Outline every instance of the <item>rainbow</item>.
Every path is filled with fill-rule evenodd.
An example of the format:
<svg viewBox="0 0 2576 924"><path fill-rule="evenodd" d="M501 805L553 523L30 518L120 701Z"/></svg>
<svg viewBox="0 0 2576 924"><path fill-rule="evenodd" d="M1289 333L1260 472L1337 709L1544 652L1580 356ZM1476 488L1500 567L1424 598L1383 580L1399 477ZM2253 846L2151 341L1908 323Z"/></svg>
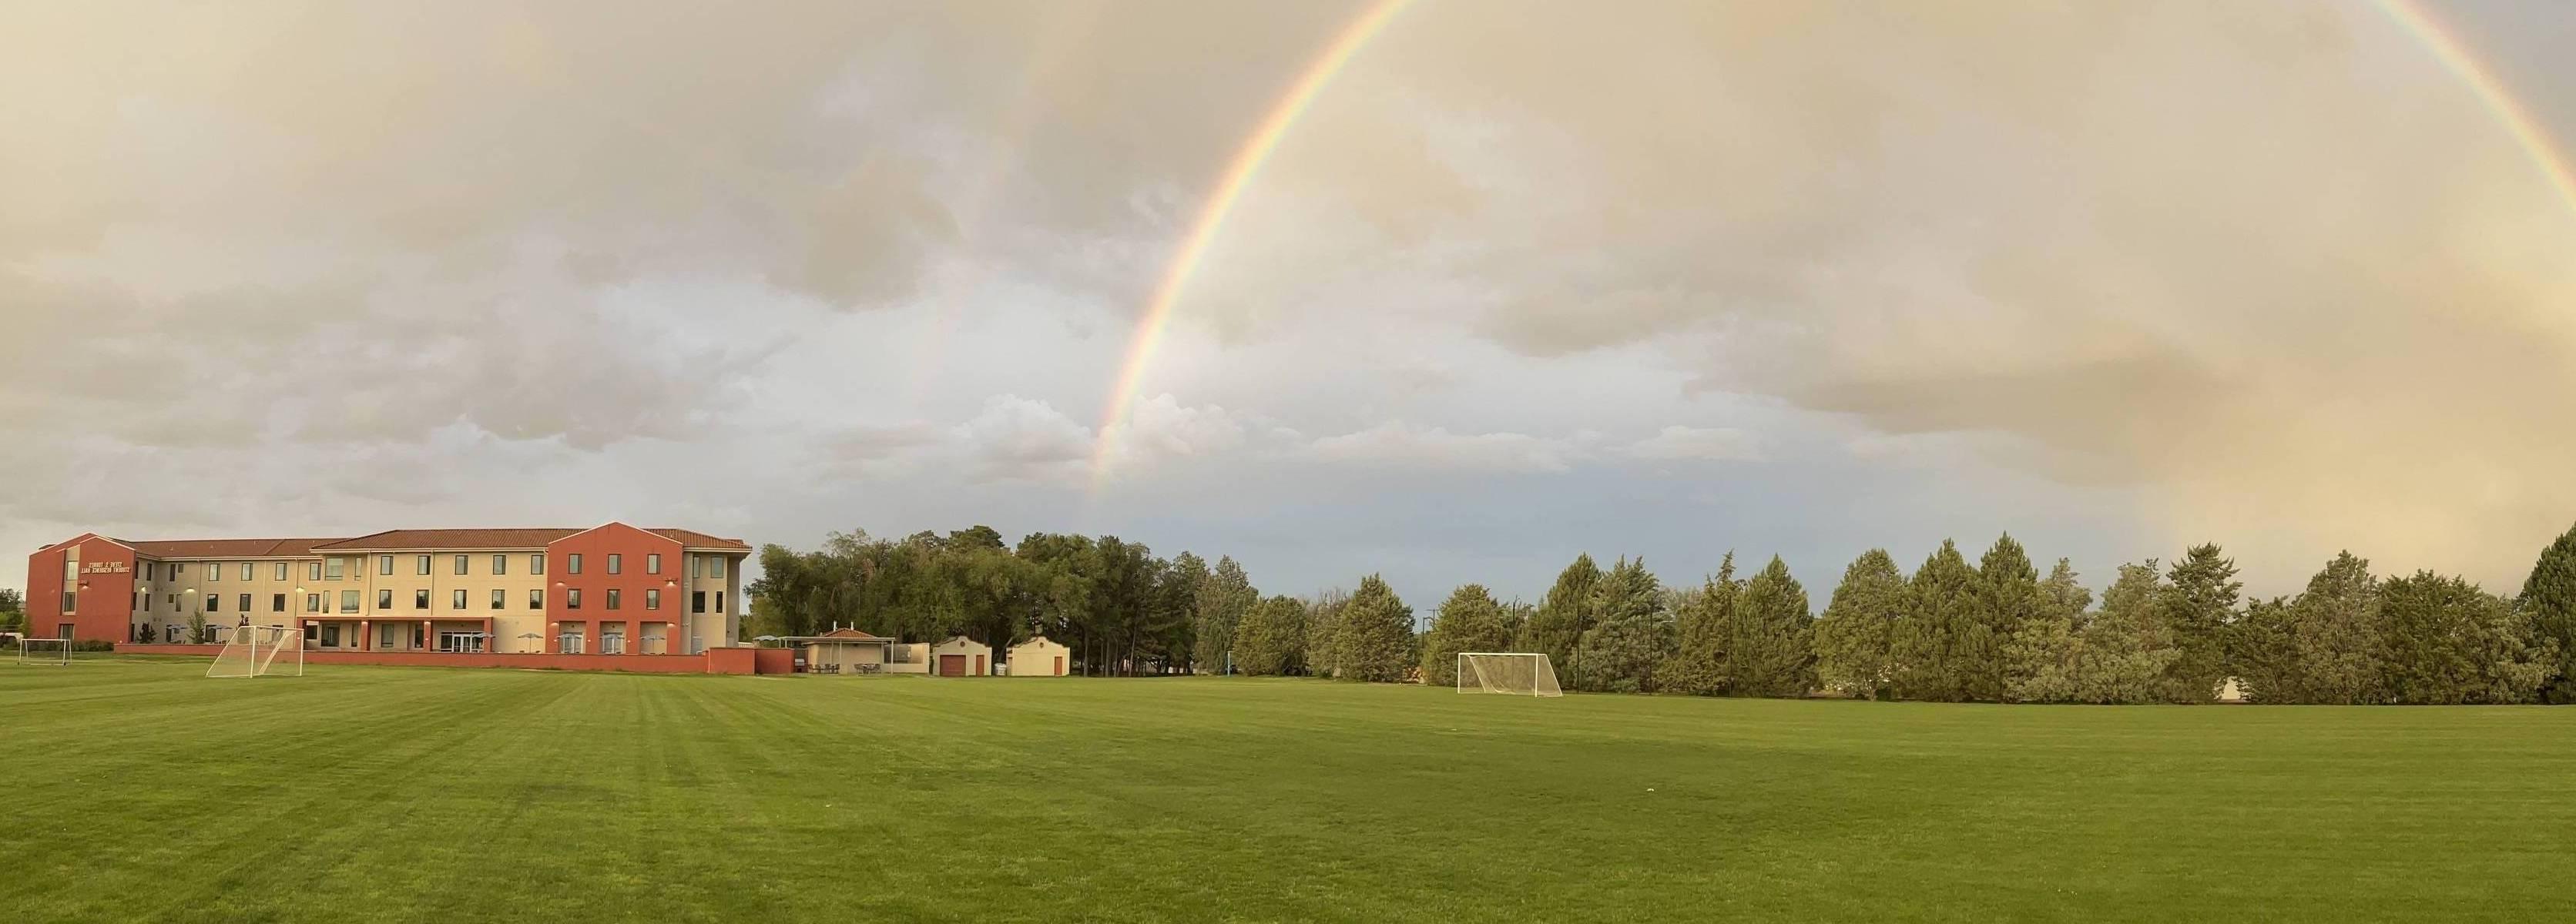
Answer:
<svg viewBox="0 0 2576 924"><path fill-rule="evenodd" d="M1136 398L1145 372L1149 369L1180 296L1230 212L1282 140L1341 69L1413 0L1375 0L1338 33L1271 108L1250 137L1240 146L1193 221L1190 231L1168 265L1133 335L1097 433L1092 466L1095 491L1107 478L1116 437Z"/></svg>
<svg viewBox="0 0 2576 924"><path fill-rule="evenodd" d="M2461 81L2501 125L2541 173L2560 199L2572 211L2576 211L2576 174L2539 123L2510 92L2506 85L2468 51L2466 44L2412 0L2379 0L2379 8L2397 25L2421 42L2446 69Z"/></svg>

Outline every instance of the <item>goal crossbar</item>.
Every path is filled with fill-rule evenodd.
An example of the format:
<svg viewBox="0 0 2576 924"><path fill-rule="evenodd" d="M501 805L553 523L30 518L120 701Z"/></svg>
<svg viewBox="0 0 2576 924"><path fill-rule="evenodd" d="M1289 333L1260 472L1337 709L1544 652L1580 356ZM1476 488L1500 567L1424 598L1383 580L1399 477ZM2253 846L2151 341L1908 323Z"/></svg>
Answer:
<svg viewBox="0 0 2576 924"><path fill-rule="evenodd" d="M205 676L214 677L301 676L303 667L303 637L301 631L285 626L236 626L227 629L227 641Z"/></svg>
<svg viewBox="0 0 2576 924"><path fill-rule="evenodd" d="M65 639L22 638L19 641L18 662L23 665L66 666L70 663L70 641Z"/></svg>
<svg viewBox="0 0 2576 924"><path fill-rule="evenodd" d="M1544 697L1557 697L1563 694L1547 654L1514 652L1459 652L1456 665L1456 688L1459 693L1487 693Z"/></svg>

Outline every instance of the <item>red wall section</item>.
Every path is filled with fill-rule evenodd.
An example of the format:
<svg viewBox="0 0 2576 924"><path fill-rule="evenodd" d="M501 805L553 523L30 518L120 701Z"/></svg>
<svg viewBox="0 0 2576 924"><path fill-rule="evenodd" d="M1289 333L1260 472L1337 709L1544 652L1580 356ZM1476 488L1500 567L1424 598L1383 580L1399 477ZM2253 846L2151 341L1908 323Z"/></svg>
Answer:
<svg viewBox="0 0 2576 924"><path fill-rule="evenodd" d="M629 652L640 652L648 623L672 623L668 638L671 651L685 651L685 635L676 628L687 616L682 546L678 541L620 523L612 523L550 543L547 550L547 614L550 622L584 622L587 650L597 653L603 624L634 623L626 635ZM646 609L648 590L662 590L660 609ZM620 590L621 609L607 610L607 590ZM582 609L566 609L571 589L582 591ZM621 556L621 574L609 575L607 561L609 554ZM581 574L569 573L569 556L580 554L584 563ZM661 555L660 573L647 572L650 555ZM556 633L548 628L548 647L552 650Z"/></svg>
<svg viewBox="0 0 2576 924"><path fill-rule="evenodd" d="M29 556L26 606L29 635L37 637L53 637L59 624L72 623L74 640L124 641L131 637L135 586L139 570L134 553L123 545L93 536L87 536ZM60 607L65 557L74 553L81 561L73 613L63 614Z"/></svg>
<svg viewBox="0 0 2576 924"><path fill-rule="evenodd" d="M795 652L791 649L751 649L755 654L755 674L791 674L793 670Z"/></svg>
<svg viewBox="0 0 2576 924"><path fill-rule="evenodd" d="M304 654L307 665L365 665L472 668L501 668L652 673L754 673L753 658L721 659L704 655L641 658L605 655L520 654L468 654L419 652L310 651ZM119 654L180 655L210 657L220 652L221 645L123 644L116 646ZM736 652L751 653L752 649L713 649L710 654Z"/></svg>

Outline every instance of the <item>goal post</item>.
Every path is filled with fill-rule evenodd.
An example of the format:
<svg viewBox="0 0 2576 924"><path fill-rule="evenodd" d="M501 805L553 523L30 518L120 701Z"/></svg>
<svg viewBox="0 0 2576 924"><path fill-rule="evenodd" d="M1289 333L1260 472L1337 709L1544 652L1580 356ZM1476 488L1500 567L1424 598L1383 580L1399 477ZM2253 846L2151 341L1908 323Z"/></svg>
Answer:
<svg viewBox="0 0 2576 924"><path fill-rule="evenodd" d="M1462 652L1456 656L1457 692L1557 697L1564 695L1546 653Z"/></svg>
<svg viewBox="0 0 2576 924"><path fill-rule="evenodd" d="M19 641L18 662L23 665L66 666L70 663L70 641L65 639L22 638Z"/></svg>
<svg viewBox="0 0 2576 924"><path fill-rule="evenodd" d="M293 628L280 626L234 626L226 628L226 642L207 672L206 677L301 676L303 663L302 634Z"/></svg>

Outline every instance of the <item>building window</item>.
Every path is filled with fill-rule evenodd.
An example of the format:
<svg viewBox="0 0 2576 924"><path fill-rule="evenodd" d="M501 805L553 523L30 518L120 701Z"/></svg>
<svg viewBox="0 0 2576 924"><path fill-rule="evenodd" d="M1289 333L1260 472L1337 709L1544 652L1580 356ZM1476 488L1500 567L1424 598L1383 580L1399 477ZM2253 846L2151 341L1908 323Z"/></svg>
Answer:
<svg viewBox="0 0 2576 924"><path fill-rule="evenodd" d="M558 646L560 653L571 654L578 654L582 653L584 637L580 629L567 629L558 634Z"/></svg>
<svg viewBox="0 0 2576 924"><path fill-rule="evenodd" d="M495 553L492 557L492 575L497 576L506 575L508 555Z"/></svg>
<svg viewBox="0 0 2576 924"><path fill-rule="evenodd" d="M164 627L164 641L170 643L177 643L179 640L180 626L173 624Z"/></svg>
<svg viewBox="0 0 2576 924"><path fill-rule="evenodd" d="M290 569L289 562L275 562L273 567L274 580L282 582L289 579Z"/></svg>
<svg viewBox="0 0 2576 924"><path fill-rule="evenodd" d="M206 568L206 580L209 582L219 582L222 580L223 570L219 565L210 563Z"/></svg>
<svg viewBox="0 0 2576 924"><path fill-rule="evenodd" d="M610 588L605 591L606 599L605 608L609 610L617 610L621 608L621 590L617 588Z"/></svg>
<svg viewBox="0 0 2576 924"><path fill-rule="evenodd" d="M694 655L704 654L704 646L702 638L699 636L693 635L689 637L688 643L687 654Z"/></svg>
<svg viewBox="0 0 2576 924"><path fill-rule="evenodd" d="M76 612L76 591L65 590L61 595L61 612L67 614Z"/></svg>
<svg viewBox="0 0 2576 924"><path fill-rule="evenodd" d="M572 575L577 575L582 573L583 558L581 554L574 553L567 556L566 573Z"/></svg>
<svg viewBox="0 0 2576 924"><path fill-rule="evenodd" d="M325 569L325 579L335 581L344 579L344 559L339 557L326 558L322 564Z"/></svg>
<svg viewBox="0 0 2576 924"><path fill-rule="evenodd" d="M622 573L622 555L615 553L611 553L606 556L607 574L616 575Z"/></svg>
<svg viewBox="0 0 2576 924"><path fill-rule="evenodd" d="M501 589L494 589L491 593L489 606L490 610L501 610L505 608L506 592Z"/></svg>
<svg viewBox="0 0 2576 924"><path fill-rule="evenodd" d="M378 590L376 609L381 610L388 610L392 608L392 590L388 588Z"/></svg>
<svg viewBox="0 0 2576 924"><path fill-rule="evenodd" d="M256 579L256 564L251 562L242 562L240 568L240 579L244 581L251 581Z"/></svg>
<svg viewBox="0 0 2576 924"><path fill-rule="evenodd" d="M651 589L647 588L645 606L646 610L659 610L661 595L660 589Z"/></svg>
<svg viewBox="0 0 2576 924"><path fill-rule="evenodd" d="M724 591L716 591L713 595L713 610L720 614L725 612Z"/></svg>
<svg viewBox="0 0 2576 924"><path fill-rule="evenodd" d="M276 613L283 613L286 609L287 594L283 593L273 593L271 603L271 612Z"/></svg>
<svg viewBox="0 0 2576 924"><path fill-rule="evenodd" d="M690 566L690 578L695 579L702 578L704 574L704 556L694 555L687 556Z"/></svg>
<svg viewBox="0 0 2576 924"><path fill-rule="evenodd" d="M608 631L604 626L602 637L601 655L615 655L624 654L624 636L622 631Z"/></svg>
<svg viewBox="0 0 2576 924"><path fill-rule="evenodd" d="M709 572L708 577L715 579L721 579L725 577L726 560L720 556L707 556Z"/></svg>
<svg viewBox="0 0 2576 924"><path fill-rule="evenodd" d="M415 589L415 610L425 610L429 608L430 600L430 591L426 589Z"/></svg>
<svg viewBox="0 0 2576 924"><path fill-rule="evenodd" d="M416 555L416 575L428 576L431 572L432 555Z"/></svg>
<svg viewBox="0 0 2576 924"><path fill-rule="evenodd" d="M540 610L544 609L544 591L540 589L531 589L528 596L528 610Z"/></svg>
<svg viewBox="0 0 2576 924"><path fill-rule="evenodd" d="M468 608L468 592L462 589L452 590L451 610L464 610Z"/></svg>
<svg viewBox="0 0 2576 924"><path fill-rule="evenodd" d="M213 613L221 611L221 594L209 593L205 595L204 608L206 612Z"/></svg>
<svg viewBox="0 0 2576 924"><path fill-rule="evenodd" d="M322 579L322 570L323 566L320 561L308 563L307 570L307 580L312 581L317 581Z"/></svg>
<svg viewBox="0 0 2576 924"><path fill-rule="evenodd" d="M545 574L546 555L541 554L530 555L530 574L540 576Z"/></svg>
<svg viewBox="0 0 2576 924"><path fill-rule="evenodd" d="M354 614L360 612L360 592L354 588L341 591L339 609L343 614Z"/></svg>
<svg viewBox="0 0 2576 924"><path fill-rule="evenodd" d="M706 613L707 596L705 591L701 590L691 592L691 613Z"/></svg>
<svg viewBox="0 0 2576 924"><path fill-rule="evenodd" d="M379 562L379 571L380 575L391 576L394 572L394 557L391 555L381 555Z"/></svg>
<svg viewBox="0 0 2576 924"><path fill-rule="evenodd" d="M648 554L648 565L647 574L658 575L661 573L661 557L658 553Z"/></svg>
<svg viewBox="0 0 2576 924"><path fill-rule="evenodd" d="M252 611L252 595L248 593L237 594L238 611L246 614Z"/></svg>
<svg viewBox="0 0 2576 924"><path fill-rule="evenodd" d="M325 625L320 628L318 643L326 647L338 647L340 643L340 628L336 625Z"/></svg>
<svg viewBox="0 0 2576 924"><path fill-rule="evenodd" d="M322 593L307 593L305 600L305 608L307 612L321 612L323 608Z"/></svg>
<svg viewBox="0 0 2576 924"><path fill-rule="evenodd" d="M571 610L577 610L581 608L581 593L579 589L567 589L566 600L566 609Z"/></svg>
<svg viewBox="0 0 2576 924"><path fill-rule="evenodd" d="M463 576L468 574L470 555L455 555L453 564L454 575Z"/></svg>

